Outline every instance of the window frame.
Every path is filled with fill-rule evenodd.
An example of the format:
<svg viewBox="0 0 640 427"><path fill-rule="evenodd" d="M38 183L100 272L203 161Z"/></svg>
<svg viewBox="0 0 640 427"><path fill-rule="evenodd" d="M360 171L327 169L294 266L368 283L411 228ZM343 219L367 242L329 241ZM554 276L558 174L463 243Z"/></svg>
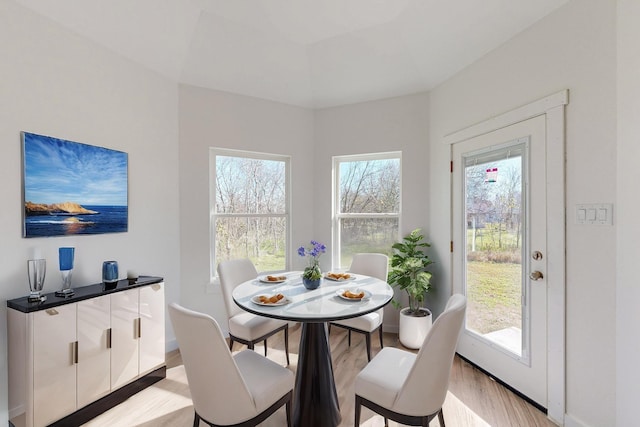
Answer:
<svg viewBox="0 0 640 427"><path fill-rule="evenodd" d="M344 269L349 267L340 264L341 257L340 220L347 218L374 218L378 219L389 218L397 218L398 222L398 238L401 230L402 212L402 151L392 151L388 152L369 153L350 155L332 156L332 233L332 268L337 269ZM399 159L399 190L398 213L340 213L340 164L349 162L383 160L391 160L394 159Z"/></svg>
<svg viewBox="0 0 640 427"><path fill-rule="evenodd" d="M213 284L217 279L216 248L215 223L217 218L245 218L250 217L273 218L285 218L286 223L285 232L285 265L283 270L275 270L278 271L290 271L292 257L291 248L291 156L287 155L214 147L210 147L209 152L209 241L210 263L210 280ZM285 193L285 212L276 214L270 213L221 213L216 212L216 203L217 191L216 193L217 166L216 161L218 156L233 157L259 160L278 161L283 161L285 168L285 175L284 179ZM269 273L272 271L265 271L262 273Z"/></svg>

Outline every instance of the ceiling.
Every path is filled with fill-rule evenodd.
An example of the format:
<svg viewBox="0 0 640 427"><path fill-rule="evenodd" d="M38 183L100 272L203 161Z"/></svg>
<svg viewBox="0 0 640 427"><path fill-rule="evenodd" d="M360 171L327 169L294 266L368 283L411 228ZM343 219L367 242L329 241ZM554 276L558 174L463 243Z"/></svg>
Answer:
<svg viewBox="0 0 640 427"><path fill-rule="evenodd" d="M563 4L568 0L108 0L14 0L99 44L178 82L311 108L320 108L408 94L429 90L514 36Z"/></svg>

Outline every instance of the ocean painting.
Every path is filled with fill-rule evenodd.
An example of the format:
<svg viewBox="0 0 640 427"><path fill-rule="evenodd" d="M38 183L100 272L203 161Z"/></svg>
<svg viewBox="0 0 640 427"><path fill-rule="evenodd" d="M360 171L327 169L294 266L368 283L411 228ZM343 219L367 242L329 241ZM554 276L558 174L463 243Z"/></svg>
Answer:
<svg viewBox="0 0 640 427"><path fill-rule="evenodd" d="M23 236L27 238L90 234L128 232L128 155L124 152L26 132L22 132L23 154L23 206L24 217Z"/></svg>

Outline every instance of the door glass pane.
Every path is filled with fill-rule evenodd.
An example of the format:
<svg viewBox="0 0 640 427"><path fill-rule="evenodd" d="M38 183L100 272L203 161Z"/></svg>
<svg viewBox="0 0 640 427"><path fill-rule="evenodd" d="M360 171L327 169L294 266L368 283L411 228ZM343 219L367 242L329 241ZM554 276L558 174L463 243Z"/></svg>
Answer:
<svg viewBox="0 0 640 427"><path fill-rule="evenodd" d="M524 146L520 144L474 154L465 158L466 263L465 270L468 303L466 328L510 352L522 357L523 331L526 327L523 314L523 240L525 221L523 176Z"/></svg>

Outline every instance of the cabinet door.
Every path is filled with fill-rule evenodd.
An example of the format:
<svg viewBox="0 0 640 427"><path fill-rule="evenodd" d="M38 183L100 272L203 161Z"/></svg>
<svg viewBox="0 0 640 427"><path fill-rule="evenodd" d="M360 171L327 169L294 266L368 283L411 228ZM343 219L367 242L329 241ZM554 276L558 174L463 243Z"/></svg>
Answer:
<svg viewBox="0 0 640 427"><path fill-rule="evenodd" d="M77 392L78 408L82 407L109 393L110 389L110 351L109 347L110 321L110 295L105 295L76 303L78 320L77 325L78 353L77 380Z"/></svg>
<svg viewBox="0 0 640 427"><path fill-rule="evenodd" d="M141 376L164 364L165 360L165 344L164 297L164 283L159 283L139 288L140 298L139 312L141 325L140 326L140 338L139 342L140 348L139 363Z"/></svg>
<svg viewBox="0 0 640 427"><path fill-rule="evenodd" d="M76 410L76 343L76 304L70 304L32 313L33 341L32 353L33 359L33 425L37 427L44 426L69 414Z"/></svg>
<svg viewBox="0 0 640 427"><path fill-rule="evenodd" d="M111 360L111 390L116 389L136 378L138 374L138 333L139 327L138 304L138 289L131 289L126 291L111 294L111 319L112 337Z"/></svg>

